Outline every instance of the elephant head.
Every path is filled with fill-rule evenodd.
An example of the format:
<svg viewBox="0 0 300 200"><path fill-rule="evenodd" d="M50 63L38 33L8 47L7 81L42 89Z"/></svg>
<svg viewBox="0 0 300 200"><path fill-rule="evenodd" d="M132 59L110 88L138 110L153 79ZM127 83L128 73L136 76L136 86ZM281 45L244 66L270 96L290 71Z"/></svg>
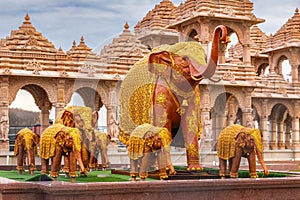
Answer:
<svg viewBox="0 0 300 200"><path fill-rule="evenodd" d="M62 147L63 147L65 152L71 151L73 149L74 143L72 136L71 137L70 133L66 132L61 130L62 131L57 132L55 136L53 137L55 138L58 145Z"/></svg>
<svg viewBox="0 0 300 200"><path fill-rule="evenodd" d="M149 71L159 74L165 78L166 80L170 80L172 77L176 79L176 76L183 76L191 83L195 82L199 82L203 77L210 78L214 75L216 69L218 58L218 54L219 40L226 42L227 38L227 30L225 26L221 25L216 27L213 36L212 46L212 50L209 58L207 64L205 60L206 56L202 47L198 42L183 42L170 46L165 45L159 48L163 49L158 51L150 54L149 57Z"/></svg>
<svg viewBox="0 0 300 200"><path fill-rule="evenodd" d="M241 133L237 134L236 139L235 137L236 143L238 148L242 148L243 149L243 153L245 156L254 151L255 147L255 141L254 137L250 134L248 134L244 132L239 132Z"/></svg>

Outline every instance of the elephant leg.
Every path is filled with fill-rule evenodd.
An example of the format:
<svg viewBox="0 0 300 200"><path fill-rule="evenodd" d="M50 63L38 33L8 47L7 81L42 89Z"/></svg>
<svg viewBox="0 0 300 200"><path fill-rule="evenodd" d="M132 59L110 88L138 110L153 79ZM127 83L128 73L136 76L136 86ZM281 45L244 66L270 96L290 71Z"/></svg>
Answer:
<svg viewBox="0 0 300 200"><path fill-rule="evenodd" d="M96 157L95 159L96 153L96 144L90 143L90 149L89 147L90 152L89 159L89 166L90 170L94 170L96 169L96 165L95 161Z"/></svg>
<svg viewBox="0 0 300 200"><path fill-rule="evenodd" d="M80 168L80 172L81 176L87 176L88 172L85 168L81 157L81 153L77 151L76 152L76 148L74 151L76 159Z"/></svg>
<svg viewBox="0 0 300 200"><path fill-rule="evenodd" d="M49 159L47 159L41 158L41 174L47 174L50 172L48 171L49 165Z"/></svg>
<svg viewBox="0 0 300 200"><path fill-rule="evenodd" d="M69 173L71 178L71 181L72 183L76 181L77 174L76 172L77 168L76 163L76 156L75 152L71 151L71 153L70 151L68 155L69 163L69 171L70 169Z"/></svg>
<svg viewBox="0 0 300 200"><path fill-rule="evenodd" d="M69 165L70 165L69 162L68 156L63 155L65 156L63 156L64 162L63 172L67 175L65 176L69 176L69 170L70 172Z"/></svg>
<svg viewBox="0 0 300 200"><path fill-rule="evenodd" d="M27 150L28 164L29 172L30 174L34 174L34 170L36 170L35 161L34 147L32 148Z"/></svg>
<svg viewBox="0 0 300 200"><path fill-rule="evenodd" d="M203 169L200 164L199 144L198 143L198 120L197 115L194 109L196 108L197 111L196 105L194 103L190 102L190 104L187 108L183 116L182 127L182 131L184 139L187 155L187 168L188 172L190 170L194 171L195 170L199 171Z"/></svg>
<svg viewBox="0 0 300 200"><path fill-rule="evenodd" d="M151 158L151 156L152 152L145 152L142 158L141 159L139 174L139 176L141 180L142 181L143 181L148 177L149 165Z"/></svg>
<svg viewBox="0 0 300 200"><path fill-rule="evenodd" d="M107 169L109 165L109 160L107 152L107 148L105 147L106 148L101 148L101 157L102 167L105 171L106 167Z"/></svg>
<svg viewBox="0 0 300 200"><path fill-rule="evenodd" d="M130 176L132 177L132 181L136 181L136 177L138 176L138 160L136 160L130 159Z"/></svg>
<svg viewBox="0 0 300 200"><path fill-rule="evenodd" d="M237 151L236 152L235 157L232 158L232 164L230 172L230 177L233 178L238 178L238 171L240 164L242 155L242 151L244 151L240 148L235 150Z"/></svg>
<svg viewBox="0 0 300 200"><path fill-rule="evenodd" d="M24 153L25 155L24 146L22 145L20 145L18 149L17 165L17 169L19 174L23 174L22 173L24 169L24 164L23 166L24 162L24 157L25 157Z"/></svg>
<svg viewBox="0 0 300 200"><path fill-rule="evenodd" d="M86 171L89 171L89 152L86 146L84 144L81 149L81 156L84 167Z"/></svg>
<svg viewBox="0 0 300 200"><path fill-rule="evenodd" d="M227 169L227 160L225 160L221 158L219 158L219 175L221 178L225 178Z"/></svg>
<svg viewBox="0 0 300 200"><path fill-rule="evenodd" d="M165 158L169 153L165 150L159 150L158 154L157 155L157 160L158 164L159 174L161 180L168 178L168 176L166 172L166 166L168 166L167 159ZM170 173L174 174L174 172L172 172ZM175 172L174 168L173 169ZM171 169L170 170L171 172Z"/></svg>
<svg viewBox="0 0 300 200"><path fill-rule="evenodd" d="M258 174L256 172L256 158L255 151L254 151L250 153L247 157L249 167L250 177L253 178L258 178Z"/></svg>
<svg viewBox="0 0 300 200"><path fill-rule="evenodd" d="M54 158L53 156L53 161L51 165L51 169L50 176L54 178L54 180L57 180L59 170L61 169L61 165L62 151L63 151L62 147L56 147L55 154ZM65 163L64 163L65 165L67 164Z"/></svg>

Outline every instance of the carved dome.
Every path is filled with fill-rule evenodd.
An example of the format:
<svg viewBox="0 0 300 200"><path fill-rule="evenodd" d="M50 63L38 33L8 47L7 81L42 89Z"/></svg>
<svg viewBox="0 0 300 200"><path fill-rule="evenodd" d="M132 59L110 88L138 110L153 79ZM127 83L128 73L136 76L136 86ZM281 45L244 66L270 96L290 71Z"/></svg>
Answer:
<svg viewBox="0 0 300 200"><path fill-rule="evenodd" d="M116 74L126 74L131 67L138 61L146 55L149 51L146 46L145 46L137 39L135 35L131 34L128 23L126 22L123 32L118 37L113 39L113 41L102 49L100 53L100 62L102 62L105 69L103 73Z"/></svg>
<svg viewBox="0 0 300 200"><path fill-rule="evenodd" d="M267 45L268 51L276 49L284 48L292 46L299 46L300 44L300 17L299 10L297 7L294 14L274 35L271 35L267 41Z"/></svg>
<svg viewBox="0 0 300 200"><path fill-rule="evenodd" d="M30 51L49 52L53 53L57 51L53 44L46 39L40 32L36 31L36 28L31 24L29 14L28 16L28 12L24 18L25 20L18 30L15 30L11 31L11 35L7 37L6 38L6 39L1 41L1 47L4 48L14 51L25 51L23 50Z"/></svg>
<svg viewBox="0 0 300 200"><path fill-rule="evenodd" d="M234 1L222 0L187 0L183 3L181 3L175 11L174 14L176 18L176 21L179 21L190 18L194 16L211 16L227 18L236 18L236 17L247 20L255 20L256 18L252 11L253 11L253 3L249 0L238 0Z"/></svg>
<svg viewBox="0 0 300 200"><path fill-rule="evenodd" d="M152 10L148 12L144 18L136 24L135 29L135 34L140 35L145 35L150 32L153 31L158 30L166 32L166 31L171 32L175 31L173 30L166 30L166 28L170 23L172 21L176 18L175 17L172 13L176 8L176 6L169 0L162 0L160 3L155 6Z"/></svg>

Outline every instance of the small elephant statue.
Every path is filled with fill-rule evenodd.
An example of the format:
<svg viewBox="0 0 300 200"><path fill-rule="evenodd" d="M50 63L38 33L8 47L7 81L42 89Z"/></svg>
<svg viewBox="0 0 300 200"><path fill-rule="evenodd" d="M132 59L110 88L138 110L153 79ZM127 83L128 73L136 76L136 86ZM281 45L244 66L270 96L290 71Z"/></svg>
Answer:
<svg viewBox="0 0 300 200"><path fill-rule="evenodd" d="M89 164L90 170L94 170L100 168L104 171L105 170L108 168L110 163L109 160L107 152L108 151L107 147L110 141L108 136L105 132L101 132L95 129L94 131L95 135L95 142L91 142L89 150L90 150L90 159ZM101 161L101 165L100 167L98 163L98 156L100 153Z"/></svg>
<svg viewBox="0 0 300 200"><path fill-rule="evenodd" d="M58 172L60 171L61 167L61 160L63 155L69 159L64 164L69 170L64 172L72 178L72 182L74 182L77 175L76 171L77 169L77 165L76 161L79 160L79 165L82 173L85 169L80 158L81 146L82 146L81 142L80 131L76 128L67 127L61 124L55 124L50 126L43 131L40 141L40 150L39 154L41 158L41 162L42 166L41 169L41 173L48 173L49 159L51 159L51 169L50 176L56 180L58 176Z"/></svg>
<svg viewBox="0 0 300 200"><path fill-rule="evenodd" d="M15 142L14 147L14 155L17 156L17 169L19 174L23 174L22 173L24 169L24 162L26 162L26 156L28 161L28 165L29 173L34 175L34 171L37 170L35 163L35 157L37 153L37 147L39 143L40 139L40 136L28 128L23 128L17 133Z"/></svg>
<svg viewBox="0 0 300 200"><path fill-rule="evenodd" d="M121 98L120 101L120 130L119 139L124 145L132 132L136 127L145 123L151 124L157 127L166 127L174 140L172 145L186 148L187 166L187 171L201 170L199 147L198 143L202 130L201 121L200 94L199 83L204 78L211 78L214 74L218 60L218 54L220 41L227 42L227 30L225 26L220 25L215 28L213 35L212 49L207 63L205 52L202 46L197 42L193 41L177 43L173 45L162 45L154 49L145 57L138 62L130 69L122 83L120 93Z"/></svg>
<svg viewBox="0 0 300 200"><path fill-rule="evenodd" d="M166 128L155 127L149 124L142 124L135 129L131 134L129 139L127 143L128 149L128 155L130 159L130 174L133 181L136 181L136 177L139 175L140 179L143 180L147 179L149 169L154 160L153 158L157 158L157 162L158 166L160 179L164 179L168 177L166 170L167 166L171 164L167 162L167 157L170 152L170 147L171 139L170 134Z"/></svg>
<svg viewBox="0 0 300 200"><path fill-rule="evenodd" d="M220 134L218 139L217 154L219 158L219 164L220 170L219 174L223 179L226 175L227 169L227 160L229 161L229 165L228 169L230 178L238 178L238 171L240 164L241 158L243 157L247 158L249 167L250 175L251 178L257 178L258 176L256 172L256 155L264 171L264 174L269 174L268 169L264 162L262 154L262 137L261 133L258 129L245 127L241 125L235 124L223 129Z"/></svg>

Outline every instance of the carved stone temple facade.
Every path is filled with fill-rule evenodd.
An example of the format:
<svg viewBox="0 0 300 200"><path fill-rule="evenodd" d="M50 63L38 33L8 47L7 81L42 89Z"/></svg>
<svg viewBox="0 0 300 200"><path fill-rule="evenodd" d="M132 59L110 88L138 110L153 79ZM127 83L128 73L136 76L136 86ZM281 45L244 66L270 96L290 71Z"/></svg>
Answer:
<svg viewBox="0 0 300 200"><path fill-rule="evenodd" d="M230 41L220 44L217 72L211 80L204 79L200 84L201 92L201 104L203 131L201 142L208 148L214 150L218 134L222 128L233 123L237 123L247 126L259 127L263 135L264 150L282 150L287 149L295 151L300 150L300 72L300 16L298 8L276 33L267 36L257 25L265 21L253 15L253 3L249 0L187 0L176 7L171 0L162 0L139 21L134 28L134 33L130 32L127 22L122 33L109 44L103 48L99 54L95 53L85 44L83 36L78 45L74 42L72 48L66 52L61 49L57 49L30 23L30 17L26 15L23 24L4 39L0 39L0 114L4 119L8 117L8 107L14 100L18 91L24 89L31 93L41 111L41 121L43 128L49 126L49 112L54 107L56 114L60 111L69 103L73 93L77 92L87 105L98 111L104 105L107 110L107 125L111 120L118 119L118 110L119 86L129 69L151 49L162 44L172 44L183 41L195 40L201 43L208 53L214 28L220 24L226 25L229 36L235 34L239 42L232 46ZM8 149L7 132L4 131L0 146L2 150ZM289 75L290 79L285 79L283 64L285 60L289 61L290 70Z"/></svg>

